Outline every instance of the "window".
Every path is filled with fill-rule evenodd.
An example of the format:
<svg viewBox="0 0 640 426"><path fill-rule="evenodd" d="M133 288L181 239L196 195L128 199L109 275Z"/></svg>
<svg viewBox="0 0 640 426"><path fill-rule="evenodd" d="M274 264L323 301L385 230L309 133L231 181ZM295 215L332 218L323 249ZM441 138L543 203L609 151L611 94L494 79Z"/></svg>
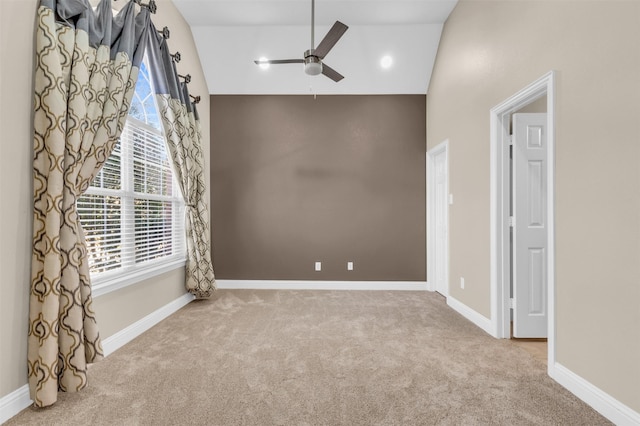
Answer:
<svg viewBox="0 0 640 426"><path fill-rule="evenodd" d="M116 148L86 192L78 201L78 212L85 234L91 275L94 286L98 288L115 286L114 289L184 264L185 251L184 220L184 203L177 183L173 175L158 114L148 68L142 63L128 118Z"/></svg>

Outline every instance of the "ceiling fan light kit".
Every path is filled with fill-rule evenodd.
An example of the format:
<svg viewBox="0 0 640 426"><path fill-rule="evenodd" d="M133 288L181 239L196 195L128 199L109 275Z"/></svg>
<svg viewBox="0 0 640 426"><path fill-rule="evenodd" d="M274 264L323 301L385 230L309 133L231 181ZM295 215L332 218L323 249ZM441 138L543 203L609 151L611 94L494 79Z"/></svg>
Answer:
<svg viewBox="0 0 640 426"><path fill-rule="evenodd" d="M321 60L313 54L314 50L306 50L305 53L304 69L306 74L314 76L321 74L323 69Z"/></svg>
<svg viewBox="0 0 640 426"><path fill-rule="evenodd" d="M341 80L345 77L322 62L324 58L335 45L349 27L337 20L332 27L317 47L314 48L315 14L315 0L312 0L311 17L311 48L304 52L304 59L266 60L262 58L253 62L264 68L267 64L284 64L299 63L304 64L304 70L306 74L314 76L322 74L336 82Z"/></svg>

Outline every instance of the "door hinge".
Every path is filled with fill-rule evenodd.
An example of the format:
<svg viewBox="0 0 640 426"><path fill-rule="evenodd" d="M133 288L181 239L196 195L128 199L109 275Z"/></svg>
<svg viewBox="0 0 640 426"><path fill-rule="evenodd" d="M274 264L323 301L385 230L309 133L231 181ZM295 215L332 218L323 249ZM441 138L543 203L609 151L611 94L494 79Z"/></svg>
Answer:
<svg viewBox="0 0 640 426"><path fill-rule="evenodd" d="M509 145L512 146L513 146L513 135L509 135Z"/></svg>
<svg viewBox="0 0 640 426"><path fill-rule="evenodd" d="M514 222L514 218L515 217L511 216L509 218L509 227L514 227L515 221Z"/></svg>

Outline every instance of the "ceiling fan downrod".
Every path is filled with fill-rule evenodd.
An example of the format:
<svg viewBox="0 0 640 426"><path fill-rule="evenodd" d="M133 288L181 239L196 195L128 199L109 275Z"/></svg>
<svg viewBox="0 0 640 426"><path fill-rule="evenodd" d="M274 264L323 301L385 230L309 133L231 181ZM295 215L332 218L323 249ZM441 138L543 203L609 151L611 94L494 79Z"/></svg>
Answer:
<svg viewBox="0 0 640 426"><path fill-rule="evenodd" d="M311 43L310 52L314 53L313 52L315 44L314 42L314 38L315 14L315 0L312 0L311 17Z"/></svg>
<svg viewBox="0 0 640 426"><path fill-rule="evenodd" d="M314 55L315 51L315 8L315 0L312 0L311 15L311 46L309 50L304 53L305 61L304 66L304 70L307 75L313 76L318 75L322 73L323 67L321 60L316 56Z"/></svg>

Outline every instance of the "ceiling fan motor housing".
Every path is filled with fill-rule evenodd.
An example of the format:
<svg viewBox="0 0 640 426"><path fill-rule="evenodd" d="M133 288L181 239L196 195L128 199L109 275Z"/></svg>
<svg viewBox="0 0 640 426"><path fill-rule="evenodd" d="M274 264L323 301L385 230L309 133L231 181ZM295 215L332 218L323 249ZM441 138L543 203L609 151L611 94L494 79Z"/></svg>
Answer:
<svg viewBox="0 0 640 426"><path fill-rule="evenodd" d="M304 68L306 74L311 75L318 75L322 73L322 62L318 57L314 55L314 51L315 50L311 49L304 52L305 59L305 63Z"/></svg>

